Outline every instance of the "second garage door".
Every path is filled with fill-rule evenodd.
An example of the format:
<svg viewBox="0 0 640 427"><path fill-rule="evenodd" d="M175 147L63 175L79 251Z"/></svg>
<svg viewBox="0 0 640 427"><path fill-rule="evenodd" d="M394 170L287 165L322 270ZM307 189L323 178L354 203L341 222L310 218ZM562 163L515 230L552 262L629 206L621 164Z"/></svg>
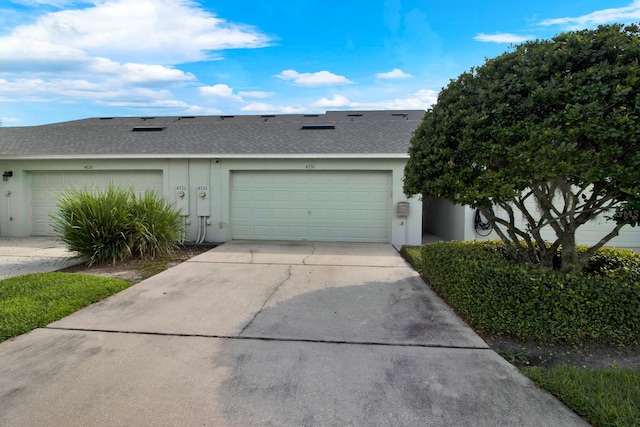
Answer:
<svg viewBox="0 0 640 427"><path fill-rule="evenodd" d="M148 170L144 171L63 171L31 172L31 235L55 235L51 225L50 216L57 210L57 195L72 187L90 189L94 188L105 189L111 182L126 189L132 185L137 191L154 190L157 194L162 195L163 183L162 170Z"/></svg>
<svg viewBox="0 0 640 427"><path fill-rule="evenodd" d="M231 179L231 227L233 239L314 240L325 241L389 242L390 238L391 188L391 173L382 171L239 171L233 173Z"/></svg>

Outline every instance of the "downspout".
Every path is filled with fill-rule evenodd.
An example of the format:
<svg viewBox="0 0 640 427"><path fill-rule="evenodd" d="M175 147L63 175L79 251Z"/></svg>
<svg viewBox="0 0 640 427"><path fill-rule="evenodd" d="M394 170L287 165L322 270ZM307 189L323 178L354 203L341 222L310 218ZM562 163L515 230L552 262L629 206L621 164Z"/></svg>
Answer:
<svg viewBox="0 0 640 427"><path fill-rule="evenodd" d="M11 191L7 191L6 193L7 201L7 220L8 218L7 227L7 237L11 237L11 223L13 219L11 215L11 206L10 201Z"/></svg>

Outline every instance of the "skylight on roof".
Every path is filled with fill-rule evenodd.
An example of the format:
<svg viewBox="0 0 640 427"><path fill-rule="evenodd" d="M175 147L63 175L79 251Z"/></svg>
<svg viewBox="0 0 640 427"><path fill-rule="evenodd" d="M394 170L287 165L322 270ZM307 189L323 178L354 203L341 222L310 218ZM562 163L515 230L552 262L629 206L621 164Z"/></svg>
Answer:
<svg viewBox="0 0 640 427"><path fill-rule="evenodd" d="M333 124L303 124L301 128L301 129L305 130L312 129L335 129L335 125Z"/></svg>
<svg viewBox="0 0 640 427"><path fill-rule="evenodd" d="M132 129L133 132L149 132L158 131L162 131L166 128L163 126L134 126Z"/></svg>

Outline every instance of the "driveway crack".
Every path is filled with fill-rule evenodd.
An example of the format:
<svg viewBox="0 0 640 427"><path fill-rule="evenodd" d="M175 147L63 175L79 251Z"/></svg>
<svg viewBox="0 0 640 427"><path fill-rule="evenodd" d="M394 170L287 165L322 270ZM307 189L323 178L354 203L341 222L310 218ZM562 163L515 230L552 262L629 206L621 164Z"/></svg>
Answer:
<svg viewBox="0 0 640 427"><path fill-rule="evenodd" d="M302 262L303 265L307 265L306 264L307 259L315 254L316 248L315 244L311 244L312 249L311 253L304 258Z"/></svg>
<svg viewBox="0 0 640 427"><path fill-rule="evenodd" d="M239 337L249 328L258 316L263 310L264 308L281 286L291 278L292 265L289 266L287 273L287 277L283 280L276 286L265 300L259 310L255 314L251 320L247 323L239 333L238 336Z"/></svg>

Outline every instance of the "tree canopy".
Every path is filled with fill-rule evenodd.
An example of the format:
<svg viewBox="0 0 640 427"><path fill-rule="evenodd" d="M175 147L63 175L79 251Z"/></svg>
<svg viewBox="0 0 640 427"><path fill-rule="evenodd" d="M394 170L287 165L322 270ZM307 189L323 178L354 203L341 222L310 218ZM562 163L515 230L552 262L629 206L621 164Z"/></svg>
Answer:
<svg viewBox="0 0 640 427"><path fill-rule="evenodd" d="M640 179L640 29L637 25L624 26L617 24L594 29L563 33L549 40L538 40L527 42L462 74L440 92L437 103L427 112L411 141L410 156L404 175L404 192L408 195L420 194L425 198L446 198L456 203L478 208L494 226L512 256L523 262L550 268L553 264L553 256L560 249L563 271L579 271L590 255L616 235L625 224L633 223L629 215L619 215L611 223L611 232L584 254L578 255L575 246L575 232L582 225L600 215L609 213L623 202L637 196ZM552 228L558 238L547 245L539 231L546 226ZM524 219L525 227L516 227L517 214ZM502 215L494 214L492 206L499 206Z"/></svg>

